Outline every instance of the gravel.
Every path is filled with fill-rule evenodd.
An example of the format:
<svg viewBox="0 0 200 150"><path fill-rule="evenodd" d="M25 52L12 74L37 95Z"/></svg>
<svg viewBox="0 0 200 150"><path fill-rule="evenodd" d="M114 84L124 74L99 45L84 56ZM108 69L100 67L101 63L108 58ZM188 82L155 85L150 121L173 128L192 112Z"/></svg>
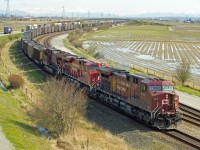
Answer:
<svg viewBox="0 0 200 150"><path fill-rule="evenodd" d="M118 136L124 139L129 145L135 149L143 149L147 150L152 149L168 149L172 150L176 149L180 149L182 150L191 148L173 139L172 139L165 135L160 132L154 130L132 119L125 116L98 102L90 99L88 103L88 106L86 118L90 121L94 123L101 128L107 130L114 135Z"/></svg>

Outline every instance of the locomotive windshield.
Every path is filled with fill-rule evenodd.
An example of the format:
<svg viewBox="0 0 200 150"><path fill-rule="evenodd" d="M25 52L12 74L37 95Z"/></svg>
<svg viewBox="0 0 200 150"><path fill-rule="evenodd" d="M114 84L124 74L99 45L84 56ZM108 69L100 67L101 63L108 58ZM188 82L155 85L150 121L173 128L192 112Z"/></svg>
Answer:
<svg viewBox="0 0 200 150"><path fill-rule="evenodd" d="M162 91L162 86L149 86L149 91Z"/></svg>
<svg viewBox="0 0 200 150"><path fill-rule="evenodd" d="M164 86L163 87L163 91L173 91L174 89L175 88L171 85L166 85Z"/></svg>
<svg viewBox="0 0 200 150"><path fill-rule="evenodd" d="M173 85L164 85L163 87L161 86L156 86L152 85L154 86L149 86L149 91L173 91L174 89Z"/></svg>
<svg viewBox="0 0 200 150"><path fill-rule="evenodd" d="M97 70L98 67L96 66L90 66L90 68L88 69L93 70Z"/></svg>

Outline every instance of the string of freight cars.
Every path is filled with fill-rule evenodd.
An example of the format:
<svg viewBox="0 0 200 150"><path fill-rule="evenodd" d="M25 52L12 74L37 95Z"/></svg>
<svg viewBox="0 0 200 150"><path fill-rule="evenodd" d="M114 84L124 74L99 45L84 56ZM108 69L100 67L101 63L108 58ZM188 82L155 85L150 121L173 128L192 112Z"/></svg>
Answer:
<svg viewBox="0 0 200 150"><path fill-rule="evenodd" d="M90 27L98 27L99 24L93 23L95 24L83 24L75 25L71 24L53 25L46 26L31 30L29 32L25 32L22 37L22 47L26 55L32 60L36 63L42 68L54 75L58 75L78 83L86 88L89 95L99 100L99 101L103 101L110 105L126 112L133 116L134 116L155 127L161 129L175 129L180 119L179 103L179 99L177 95L174 90L174 85L172 82L163 80L158 78L151 78L147 76L136 74L131 74L127 71L114 68L107 67L104 63L87 60L78 56L67 53L57 49L46 48L31 40L40 35L46 34L50 32L58 32L62 31L66 29L72 29Z"/></svg>
<svg viewBox="0 0 200 150"><path fill-rule="evenodd" d="M199 139L197 138L182 132L178 130L175 130L175 132L167 132L163 131L163 133L176 139L177 139L182 142L194 148L199 148ZM186 114L186 112L191 112L191 109L193 110L192 112L195 111L195 114L200 112L196 110L182 104L180 104L180 108L183 112L183 120L193 125L198 126L199 126L199 123L197 119L192 117L191 115L189 118L185 116ZM50 42L52 38L58 36L58 32L57 34L53 35L55 34L50 34L47 36L43 37L44 39L42 40L47 42L44 42L44 45L47 47L51 47ZM131 118L135 119L137 118L134 118L128 114L113 107L111 108L113 109L127 116L127 115ZM101 101L101 104L105 104L105 103ZM137 119L137 121L142 121ZM143 122L141 122L141 123L145 123Z"/></svg>

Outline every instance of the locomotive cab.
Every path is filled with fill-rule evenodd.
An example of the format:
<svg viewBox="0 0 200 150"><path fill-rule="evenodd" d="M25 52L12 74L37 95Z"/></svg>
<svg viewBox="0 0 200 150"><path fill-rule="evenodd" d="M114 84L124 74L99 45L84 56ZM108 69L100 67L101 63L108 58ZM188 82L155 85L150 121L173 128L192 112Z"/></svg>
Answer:
<svg viewBox="0 0 200 150"><path fill-rule="evenodd" d="M157 80L155 81L149 81L146 85L144 89L148 91L152 98L152 111L151 118L153 118L152 123L155 126L162 129L162 128L167 129L172 129L176 128L177 123L180 118L179 102L179 98L177 94L175 93L174 89L174 85L172 82L168 81L161 80Z"/></svg>
<svg viewBox="0 0 200 150"><path fill-rule="evenodd" d="M88 75L88 79L87 83L93 87L97 85L98 83L99 85L99 80L100 80L99 76L99 72L97 70L98 67L95 62L91 61L90 61L84 64L84 73Z"/></svg>

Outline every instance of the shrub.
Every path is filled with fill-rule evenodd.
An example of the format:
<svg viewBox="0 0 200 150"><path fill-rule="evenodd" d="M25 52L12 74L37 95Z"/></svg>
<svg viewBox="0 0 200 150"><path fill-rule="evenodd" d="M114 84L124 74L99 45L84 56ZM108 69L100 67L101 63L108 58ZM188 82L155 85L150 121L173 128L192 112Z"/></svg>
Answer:
<svg viewBox="0 0 200 150"><path fill-rule="evenodd" d="M9 78L9 80L11 88L18 88L22 86L23 86L24 82L24 79L20 76L15 74L11 74Z"/></svg>
<svg viewBox="0 0 200 150"><path fill-rule="evenodd" d="M181 82L182 85L190 78L191 74L190 64L191 63L187 62L184 58L178 67L177 65L176 72L176 79L180 82Z"/></svg>
<svg viewBox="0 0 200 150"><path fill-rule="evenodd" d="M86 91L71 83L64 80L65 79L58 80L54 78L50 78L48 82L44 85L42 89L44 93L44 95L39 103L36 104L30 112L35 123L44 127L56 138L62 136L66 134L73 134L74 132L77 128L80 120L84 115L86 111L86 106L87 98ZM63 146L67 143L58 143L59 147Z"/></svg>
<svg viewBox="0 0 200 150"><path fill-rule="evenodd" d="M77 40L74 40L71 42L74 47L78 48L82 48L82 46L83 42L79 40L75 39Z"/></svg>
<svg viewBox="0 0 200 150"><path fill-rule="evenodd" d="M103 54L99 52L97 52L94 57L99 59L100 58L104 58L104 54Z"/></svg>

